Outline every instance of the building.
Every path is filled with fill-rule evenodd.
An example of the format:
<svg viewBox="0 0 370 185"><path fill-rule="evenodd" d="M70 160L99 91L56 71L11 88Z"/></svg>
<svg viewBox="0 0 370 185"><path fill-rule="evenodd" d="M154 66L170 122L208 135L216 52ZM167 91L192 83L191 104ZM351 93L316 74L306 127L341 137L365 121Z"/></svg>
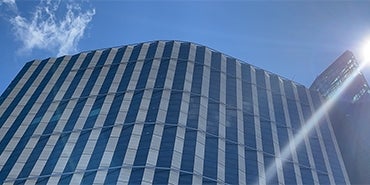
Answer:
<svg viewBox="0 0 370 185"><path fill-rule="evenodd" d="M316 79L310 87L311 90L318 91L327 99L331 98L335 93L340 94L337 98L329 113L332 124L343 158L349 177L351 183L356 184L370 184L370 144L368 141L368 136L370 132L370 116L369 112L370 108L370 91L369 86L364 76L359 70L359 64L354 56L350 51L346 51L321 74ZM348 87L342 89L343 84L350 78L352 79Z"/></svg>
<svg viewBox="0 0 370 185"><path fill-rule="evenodd" d="M304 86L206 47L192 43L177 41L156 41L81 53L75 55L28 62L0 97L0 183L77 184L114 184L118 183L191 184L212 183L247 184L349 184L348 177L329 118L325 115L303 138L302 143L296 140L309 119L322 104L322 99L318 92L310 91Z"/></svg>

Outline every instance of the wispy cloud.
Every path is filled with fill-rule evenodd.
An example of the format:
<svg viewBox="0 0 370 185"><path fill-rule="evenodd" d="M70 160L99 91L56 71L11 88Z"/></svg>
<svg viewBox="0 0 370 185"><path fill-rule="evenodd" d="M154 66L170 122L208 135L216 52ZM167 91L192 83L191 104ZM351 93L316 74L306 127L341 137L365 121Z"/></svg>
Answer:
<svg viewBox="0 0 370 185"><path fill-rule="evenodd" d="M15 0L0 0L0 5L4 4L13 9L14 15L9 18L9 20L13 27L15 36L22 44L21 51L31 51L34 49L39 49L57 51L59 55L69 54L76 51L77 45L80 40L83 36L88 24L90 23L95 13L95 9L91 8L83 10L81 3L77 3L73 1L64 2L52 0L41 0L30 15L32 16L22 16L22 12L18 12L18 9Z"/></svg>
<svg viewBox="0 0 370 185"><path fill-rule="evenodd" d="M9 12L10 11L11 13L15 13L17 12L17 8L16 5L15 0L0 0L0 7L2 11L0 13L1 16L4 16L5 12ZM6 6L8 10L4 9L6 8L1 8L1 5Z"/></svg>
<svg viewBox="0 0 370 185"><path fill-rule="evenodd" d="M4 4L3 3L8 5L12 5L10 6L15 5L15 0L0 0L0 5Z"/></svg>

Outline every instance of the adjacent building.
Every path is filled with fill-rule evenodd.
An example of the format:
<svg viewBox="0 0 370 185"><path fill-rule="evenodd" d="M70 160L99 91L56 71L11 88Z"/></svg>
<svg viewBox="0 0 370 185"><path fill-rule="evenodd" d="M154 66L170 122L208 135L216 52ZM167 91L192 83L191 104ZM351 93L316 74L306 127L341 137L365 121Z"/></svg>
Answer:
<svg viewBox="0 0 370 185"><path fill-rule="evenodd" d="M137 184L277 184L350 184L329 116L325 115L307 133L299 143L297 139L308 121L322 105L323 100L318 91L311 91L304 86L211 49L194 43L177 41L155 41L80 53L75 55L33 61L26 64L2 95L0 99L0 183L19 184L23 183L42 184L120 184L124 183Z"/></svg>
<svg viewBox="0 0 370 185"><path fill-rule="evenodd" d="M319 91L326 99L330 99L334 94L338 94L335 101L334 105L329 109L329 113L332 124L343 158L351 183L356 184L370 184L370 143L368 139L370 131L370 116L369 112L370 108L370 88L364 76L359 70L359 63L350 51L346 51L321 74L316 79L311 86L310 89L314 91ZM348 80L350 81L349 85L342 85ZM346 86L345 89L341 87Z"/></svg>

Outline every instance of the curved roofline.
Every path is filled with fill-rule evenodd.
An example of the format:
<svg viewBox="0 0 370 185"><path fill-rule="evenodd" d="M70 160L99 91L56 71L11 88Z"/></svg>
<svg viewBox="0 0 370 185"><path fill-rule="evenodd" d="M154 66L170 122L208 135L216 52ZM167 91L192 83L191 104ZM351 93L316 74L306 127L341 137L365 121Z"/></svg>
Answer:
<svg viewBox="0 0 370 185"><path fill-rule="evenodd" d="M212 48L208 46L195 42L180 40L169 40L166 39L162 40L155 40L140 42L130 44L120 45L109 47L100 48L96 49L90 50L81 51L76 53L70 54L54 57L50 57L47 59L56 58L67 56L72 56L81 53L86 53L99 50L104 50L112 48L118 48L126 46L131 46L148 43L159 42L169 42L171 41L185 43L190 43L201 47L205 47L215 52L221 53L222 54L227 57L234 59L237 61L247 64L255 68L256 69L260 69L265 71L270 74L276 75L280 77L282 79L290 81L298 85L305 86L303 87L309 88L304 85L291 79L289 79L280 75L270 71L254 65L235 57L229 55L225 53L218 50ZM30 62L38 61L40 59L35 59L31 61Z"/></svg>

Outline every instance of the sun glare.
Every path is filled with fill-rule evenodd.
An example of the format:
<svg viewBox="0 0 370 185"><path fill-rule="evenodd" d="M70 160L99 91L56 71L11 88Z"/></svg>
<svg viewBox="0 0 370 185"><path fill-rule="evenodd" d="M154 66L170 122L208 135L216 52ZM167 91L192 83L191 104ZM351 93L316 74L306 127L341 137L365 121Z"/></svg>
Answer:
<svg viewBox="0 0 370 185"><path fill-rule="evenodd" d="M304 140L307 136L307 134L319 124L320 120L325 119L327 112L338 99L341 95L350 85L354 81L356 77L365 67L370 61L370 38L364 45L362 49L362 61L356 70L351 73L348 77L334 93L331 97L324 101L322 105L316 110L310 118L299 131L294 137L287 145L283 147L278 158L276 158L277 161L281 160L281 163L276 163L278 162L272 163L267 167L265 176L267 185L275 174L277 169L277 165L284 165L284 161L281 159L284 159L291 155L291 151L294 151ZM258 182L254 183L258 185Z"/></svg>
<svg viewBox="0 0 370 185"><path fill-rule="evenodd" d="M370 59L370 39L369 39L365 41L363 46L362 49L362 62L367 63L369 63Z"/></svg>

